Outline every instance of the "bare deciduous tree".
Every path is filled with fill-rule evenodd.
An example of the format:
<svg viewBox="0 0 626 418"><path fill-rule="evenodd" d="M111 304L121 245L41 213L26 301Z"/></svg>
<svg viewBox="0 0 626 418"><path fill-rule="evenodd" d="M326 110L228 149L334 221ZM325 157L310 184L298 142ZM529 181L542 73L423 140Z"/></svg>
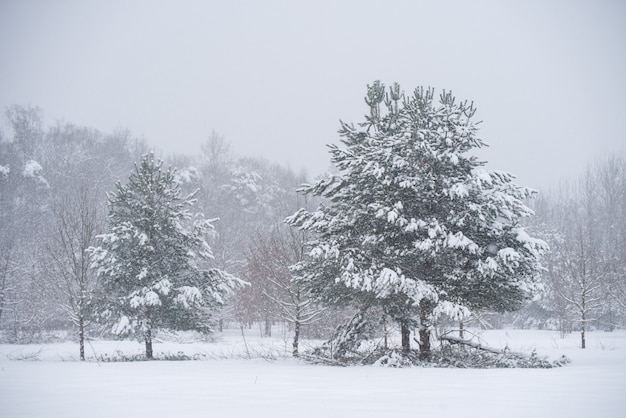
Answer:
<svg viewBox="0 0 626 418"><path fill-rule="evenodd" d="M55 283L63 298L59 303L70 320L77 328L79 341L80 360L85 360L84 342L85 338L85 328L88 324L90 313L90 304L96 285L96 275L90 268L90 260L86 249L94 245L96 235L102 228L102 215L96 198L85 187L81 187L73 196L67 196L54 206L55 228L50 240L46 248L49 261L49 268Z"/></svg>
<svg viewBox="0 0 626 418"><path fill-rule="evenodd" d="M593 315L597 313L604 298L600 291L606 275L598 269L597 256L585 241L581 228L579 228L577 239L565 248L562 255L564 265L557 289L559 296L571 306L577 315L577 320L580 324L581 342L581 348L586 348L585 334L591 322L596 319Z"/></svg>
<svg viewBox="0 0 626 418"><path fill-rule="evenodd" d="M300 332L302 326L311 324L320 319L323 309L316 304L300 284L293 280L293 274L289 267L303 260L305 256L303 232L277 225L266 237L258 237L255 244L249 250L246 276L257 288L256 293L264 299L259 304L266 313L277 316L293 325L294 333L292 345L292 354L298 357Z"/></svg>
<svg viewBox="0 0 626 418"><path fill-rule="evenodd" d="M624 314L624 299L623 286L625 279L624 257L626 253L624 221L626 198L626 166L623 159L615 157L590 167L580 182L563 185L559 191L552 196L552 205L547 216L549 222L557 231L550 240L552 252L549 258L549 270L545 277L547 286L552 297L547 299L547 306L565 323L568 319L580 325L581 347L586 348L585 334L593 324L608 330L614 329L618 317Z"/></svg>

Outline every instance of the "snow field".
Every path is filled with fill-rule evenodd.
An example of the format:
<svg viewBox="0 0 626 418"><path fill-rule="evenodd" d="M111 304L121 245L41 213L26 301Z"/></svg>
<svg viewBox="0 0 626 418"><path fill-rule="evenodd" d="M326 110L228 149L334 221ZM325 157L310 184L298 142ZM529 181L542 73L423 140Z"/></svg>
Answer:
<svg viewBox="0 0 626 418"><path fill-rule="evenodd" d="M588 349L580 350L576 333L560 339L558 333L547 331L500 330L483 332L481 337L490 345L528 352L535 347L539 354L555 358L565 353L573 362L560 369L452 369L418 368L393 369L370 366L343 368L305 364L284 354L290 350L289 341L281 338L263 339L247 336L245 345L240 334L225 335L220 341L211 343L195 342L189 344L169 342L155 344L155 352L205 353L205 361L170 361L105 363L93 361L93 352L114 354L117 349L127 354L141 353L144 346L132 341L93 341L86 351L91 360L84 363L75 361L77 346L70 343L22 346L0 345L0 417L299 417L392 417L401 415L427 417L622 417L626 415L626 331L588 333ZM40 361L14 360L18 358L36 358ZM276 358L270 361L258 356ZM254 358L244 360L248 353Z"/></svg>

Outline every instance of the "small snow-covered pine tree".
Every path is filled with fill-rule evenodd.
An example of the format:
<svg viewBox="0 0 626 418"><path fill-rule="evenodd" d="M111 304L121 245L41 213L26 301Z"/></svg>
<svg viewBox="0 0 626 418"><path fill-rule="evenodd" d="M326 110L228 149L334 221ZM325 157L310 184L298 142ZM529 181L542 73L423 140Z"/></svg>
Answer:
<svg viewBox="0 0 626 418"><path fill-rule="evenodd" d="M472 120L476 108L466 102L457 103L450 92L444 92L436 102L433 89L417 88L412 95L405 96L397 84L388 89L378 81L368 88L366 100L370 111L364 123L357 125L341 123L340 135L344 148L331 145L330 150L337 173L301 189L306 193L324 197L329 203L312 212L302 209L287 219L289 225L313 232L317 238L309 243L311 258L293 267L302 283L314 294L327 303L344 304L349 303L364 310L374 306L382 308L384 315L400 323L403 352L410 350L410 327L420 326L420 357L427 358L430 353L430 326L434 317L444 313L460 319L474 309L483 308L504 311L516 309L532 293L540 268L539 258L548 247L543 241L531 238L520 224L520 219L533 213L523 202L536 192L513 184L511 174L487 171L471 152L486 145L477 136L478 125Z"/></svg>
<svg viewBox="0 0 626 418"><path fill-rule="evenodd" d="M211 250L205 239L213 230L212 222L197 215L193 216L188 210L195 202L194 194L183 197L176 179L174 169L162 170L163 163L151 154L144 156L129 178L128 184L116 183L116 191L108 195L109 211L109 233L100 236L102 246L89 249L93 265L101 278L104 295L103 317L112 325L112 331L119 335L134 335L139 339L145 341L147 358L153 358L152 345L153 332L162 329L210 331L210 312L222 303L229 292L243 284L240 280L220 270L207 267L207 263L212 257Z"/></svg>

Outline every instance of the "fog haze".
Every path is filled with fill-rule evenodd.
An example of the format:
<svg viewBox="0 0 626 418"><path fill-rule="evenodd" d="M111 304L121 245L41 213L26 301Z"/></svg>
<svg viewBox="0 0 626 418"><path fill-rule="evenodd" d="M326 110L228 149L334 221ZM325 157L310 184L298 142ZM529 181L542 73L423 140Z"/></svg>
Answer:
<svg viewBox="0 0 626 418"><path fill-rule="evenodd" d="M325 144L338 142L339 119L359 123L367 109L363 101L366 85L378 79L387 84L397 81L408 92L420 85L453 91L458 98L474 100L483 124L481 134L490 147L481 154L491 168L513 172L521 184L543 189L581 173L589 161L624 149L623 117L626 113L626 3L615 1L444 1L440 2L308 1L244 1L222 2L194 1L4 1L0 2L0 107L25 103L43 108L47 124L59 119L108 131L124 127L165 153L200 153L200 146L214 130L224 136L238 155L260 156L306 170L312 177L329 168L329 156Z"/></svg>

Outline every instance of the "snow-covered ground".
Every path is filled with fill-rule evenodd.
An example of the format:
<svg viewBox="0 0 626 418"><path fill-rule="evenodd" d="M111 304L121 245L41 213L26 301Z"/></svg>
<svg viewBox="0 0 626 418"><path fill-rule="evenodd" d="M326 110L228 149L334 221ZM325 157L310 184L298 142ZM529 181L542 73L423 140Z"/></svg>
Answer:
<svg viewBox="0 0 626 418"><path fill-rule="evenodd" d="M556 360L563 353L573 361L566 367L551 369L457 369L411 368L397 369L366 366L344 368L306 364L288 356L291 342L283 338L261 339L247 334L245 343L240 333L223 334L216 342L164 342L155 344L155 353L180 351L202 357L202 361L165 361L116 363L96 362L93 354L113 356L118 350L127 354L141 353L144 346L132 341L93 341L87 346L88 362L77 362L77 345L69 343L38 345L0 345L0 417L327 417L499 417L604 417L626 417L626 331L588 333L587 350L579 349L579 336L573 333L562 340L556 332L540 331L502 330L482 332L482 338L492 346L529 352L533 349Z"/></svg>

